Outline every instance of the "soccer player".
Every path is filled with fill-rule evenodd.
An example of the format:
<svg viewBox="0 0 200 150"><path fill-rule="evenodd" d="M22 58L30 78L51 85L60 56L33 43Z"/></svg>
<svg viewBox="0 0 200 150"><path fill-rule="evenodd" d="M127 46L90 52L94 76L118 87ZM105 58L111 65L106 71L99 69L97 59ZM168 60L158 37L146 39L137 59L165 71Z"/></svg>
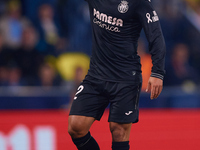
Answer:
<svg viewBox="0 0 200 150"><path fill-rule="evenodd" d="M151 91L150 98L152 99L156 99L162 91L164 72L165 44L160 25L158 16L151 3L151 0L87 0L89 7L93 36L92 54L90 64L90 68L85 78L78 88L71 108L68 120L68 131L72 139L72 140L79 150L98 150L100 149L97 143L90 133L89 130L95 120L100 120L106 107L110 104L110 109L108 121L110 126L110 131L112 135L112 150L130 150L129 137L132 124L138 122L139 105L139 99L142 79L141 74L141 69L140 58L137 54L137 45L141 30L143 27L149 44L149 51L151 55L153 67L152 68L152 72L148 82L147 91Z"/></svg>

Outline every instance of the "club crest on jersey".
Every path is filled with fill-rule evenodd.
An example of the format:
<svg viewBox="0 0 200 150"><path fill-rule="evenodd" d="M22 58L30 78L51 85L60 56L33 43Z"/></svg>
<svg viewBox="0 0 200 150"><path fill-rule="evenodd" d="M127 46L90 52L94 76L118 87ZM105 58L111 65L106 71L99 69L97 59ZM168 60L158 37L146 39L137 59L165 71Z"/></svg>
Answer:
<svg viewBox="0 0 200 150"><path fill-rule="evenodd" d="M120 4L118 6L118 11L121 13L126 13L128 10L129 9L128 2L124 0L122 0Z"/></svg>

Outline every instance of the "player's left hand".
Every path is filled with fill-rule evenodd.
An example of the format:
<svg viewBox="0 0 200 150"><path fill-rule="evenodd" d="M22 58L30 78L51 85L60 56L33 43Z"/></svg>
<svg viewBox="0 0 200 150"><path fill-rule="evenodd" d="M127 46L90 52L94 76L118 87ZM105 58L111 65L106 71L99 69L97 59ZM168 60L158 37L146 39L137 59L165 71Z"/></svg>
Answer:
<svg viewBox="0 0 200 150"><path fill-rule="evenodd" d="M146 92L151 91L151 95L150 96L151 99L156 99L160 94L162 90L163 86L163 80L159 79L160 78L150 77L148 83L147 87Z"/></svg>

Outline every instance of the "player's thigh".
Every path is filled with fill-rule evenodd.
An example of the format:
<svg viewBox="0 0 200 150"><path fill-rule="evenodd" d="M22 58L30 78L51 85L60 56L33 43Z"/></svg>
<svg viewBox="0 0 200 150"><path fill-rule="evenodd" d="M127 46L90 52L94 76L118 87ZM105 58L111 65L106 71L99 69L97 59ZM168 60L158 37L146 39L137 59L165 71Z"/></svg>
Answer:
<svg viewBox="0 0 200 150"><path fill-rule="evenodd" d="M129 141L130 134L132 123L121 123L111 122L109 123L110 127L110 131L112 135L112 140L115 142L125 141Z"/></svg>
<svg viewBox="0 0 200 150"><path fill-rule="evenodd" d="M78 138L83 136L87 134L91 126L95 120L95 118L91 117L82 116L74 115L70 115L68 119L68 131L70 135L74 138Z"/></svg>

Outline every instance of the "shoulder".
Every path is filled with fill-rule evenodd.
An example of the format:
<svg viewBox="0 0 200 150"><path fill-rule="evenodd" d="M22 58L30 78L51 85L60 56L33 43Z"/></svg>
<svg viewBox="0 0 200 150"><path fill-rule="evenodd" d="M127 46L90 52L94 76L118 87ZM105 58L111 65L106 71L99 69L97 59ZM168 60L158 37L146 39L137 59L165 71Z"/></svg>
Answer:
<svg viewBox="0 0 200 150"><path fill-rule="evenodd" d="M136 8L136 12L141 12L142 13L146 12L151 11L153 10L153 6L152 5L151 0L138 0Z"/></svg>
<svg viewBox="0 0 200 150"><path fill-rule="evenodd" d="M137 3L138 7L143 7L152 5L151 2L151 0L139 0Z"/></svg>

